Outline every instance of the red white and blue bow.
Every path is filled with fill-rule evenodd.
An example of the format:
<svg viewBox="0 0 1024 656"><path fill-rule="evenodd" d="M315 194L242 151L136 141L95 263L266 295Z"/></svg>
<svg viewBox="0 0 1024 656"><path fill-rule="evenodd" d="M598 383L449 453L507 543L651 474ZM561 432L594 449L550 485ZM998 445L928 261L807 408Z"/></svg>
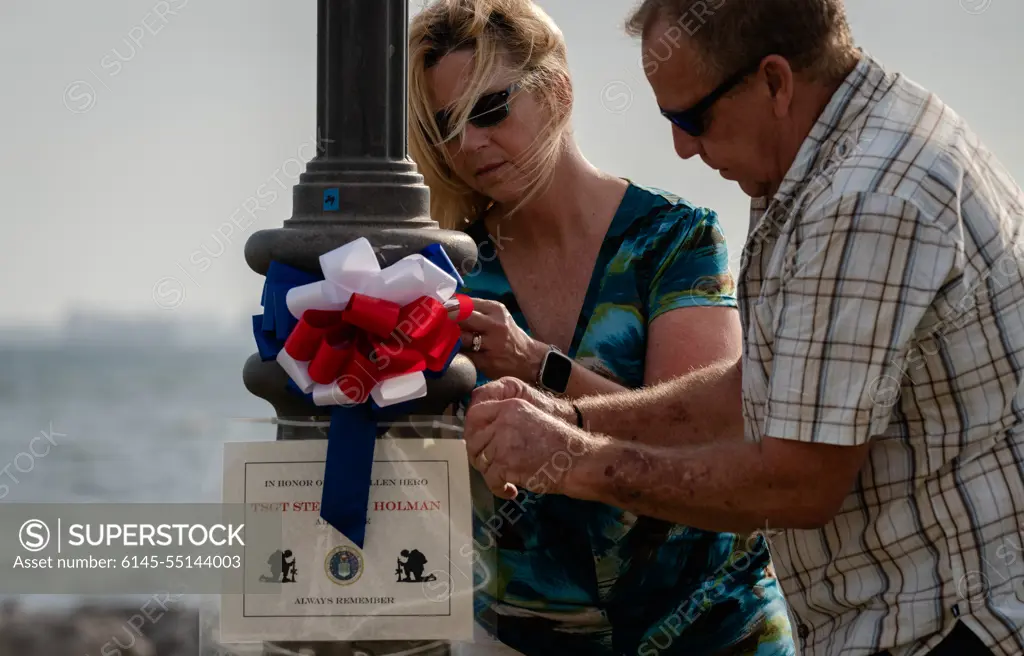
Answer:
<svg viewBox="0 0 1024 656"><path fill-rule="evenodd" d="M368 240L362 237L320 256L321 278L274 261L269 267L263 292L263 314L254 316L254 334L262 360L275 359L290 376L289 388L320 406L332 406L320 516L359 547L363 548L374 444L379 421L403 414L411 402L426 395L426 378L441 377L460 348L459 322L473 311L470 297L454 293L463 280L438 243L382 269Z"/></svg>

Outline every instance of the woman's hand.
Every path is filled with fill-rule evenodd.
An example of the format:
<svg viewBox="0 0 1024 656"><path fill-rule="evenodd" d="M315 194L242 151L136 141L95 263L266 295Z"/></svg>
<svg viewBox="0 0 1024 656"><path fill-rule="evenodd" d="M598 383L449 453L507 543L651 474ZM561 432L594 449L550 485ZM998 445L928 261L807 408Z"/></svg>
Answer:
<svg viewBox="0 0 1024 656"><path fill-rule="evenodd" d="M505 306L500 302L483 299L473 299L474 307L472 314L461 322L462 336L462 352L472 360L479 371L493 380L506 376L513 376L531 384L535 382L542 360L548 350L548 346L532 338L517 325ZM480 351L472 350L475 335L479 335Z"/></svg>

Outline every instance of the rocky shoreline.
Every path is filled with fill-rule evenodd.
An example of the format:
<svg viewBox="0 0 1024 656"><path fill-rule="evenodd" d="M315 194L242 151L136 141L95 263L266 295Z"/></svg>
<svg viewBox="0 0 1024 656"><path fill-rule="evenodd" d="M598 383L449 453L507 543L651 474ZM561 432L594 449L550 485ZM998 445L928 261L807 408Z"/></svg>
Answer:
<svg viewBox="0 0 1024 656"><path fill-rule="evenodd" d="M109 605L89 604L68 610L26 610L16 602L7 601L0 605L0 656L250 656L261 652L258 646L241 653L236 646L229 649L215 643L199 609L167 603L154 594L153 600L141 605Z"/></svg>
<svg viewBox="0 0 1024 656"><path fill-rule="evenodd" d="M221 645L215 640L216 610L201 603L194 607L168 600L168 595L154 595L144 603L84 604L71 609L41 610L24 608L16 601L0 601L0 656L264 656L264 645L260 643ZM420 656L438 656L450 654L489 654L498 653L468 645L455 652L443 641L426 641L421 643L389 642L376 644L385 645L387 654L416 654ZM331 655L371 656L375 651L371 643L351 643L339 650L329 650ZM291 651L279 647L273 652L282 656L305 656L307 650Z"/></svg>

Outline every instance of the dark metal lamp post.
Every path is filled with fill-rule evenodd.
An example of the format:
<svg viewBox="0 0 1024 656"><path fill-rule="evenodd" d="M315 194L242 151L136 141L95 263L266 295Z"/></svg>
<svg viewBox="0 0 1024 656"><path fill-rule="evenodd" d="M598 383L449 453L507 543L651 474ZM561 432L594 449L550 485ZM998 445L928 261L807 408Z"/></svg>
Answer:
<svg viewBox="0 0 1024 656"><path fill-rule="evenodd" d="M429 215L429 192L407 153L407 60L408 0L318 0L317 120L319 148L293 189L293 213L281 228L258 231L247 240L244 253L251 269L265 276L272 259L317 274L320 255L354 239L365 236L377 251L382 268L433 243L441 243L453 262L463 271L471 269L476 259L475 243L464 233L440 229ZM263 362L256 353L244 364L243 381L249 391L273 404L279 418L277 439L326 439L327 411L286 390L287 376L275 361ZM282 651L268 645L264 653L288 653L321 656L347 656L415 653L430 656L449 653L445 642L432 649L427 642L402 642L281 644ZM419 402L414 414L438 415L474 387L476 371L469 359L458 355L443 378L428 381L428 395Z"/></svg>

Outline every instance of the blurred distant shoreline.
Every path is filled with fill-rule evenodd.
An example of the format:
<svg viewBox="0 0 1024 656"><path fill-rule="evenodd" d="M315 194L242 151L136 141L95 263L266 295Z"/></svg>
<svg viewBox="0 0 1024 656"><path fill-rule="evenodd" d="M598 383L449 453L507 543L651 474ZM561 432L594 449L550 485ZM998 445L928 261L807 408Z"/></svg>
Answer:
<svg viewBox="0 0 1024 656"><path fill-rule="evenodd" d="M32 348L55 349L84 347L141 348L159 347L166 349L198 349L221 348L255 349L251 315L217 319L189 315L145 316L121 315L89 310L76 310L67 314L63 320L54 324L0 324L0 349Z"/></svg>

